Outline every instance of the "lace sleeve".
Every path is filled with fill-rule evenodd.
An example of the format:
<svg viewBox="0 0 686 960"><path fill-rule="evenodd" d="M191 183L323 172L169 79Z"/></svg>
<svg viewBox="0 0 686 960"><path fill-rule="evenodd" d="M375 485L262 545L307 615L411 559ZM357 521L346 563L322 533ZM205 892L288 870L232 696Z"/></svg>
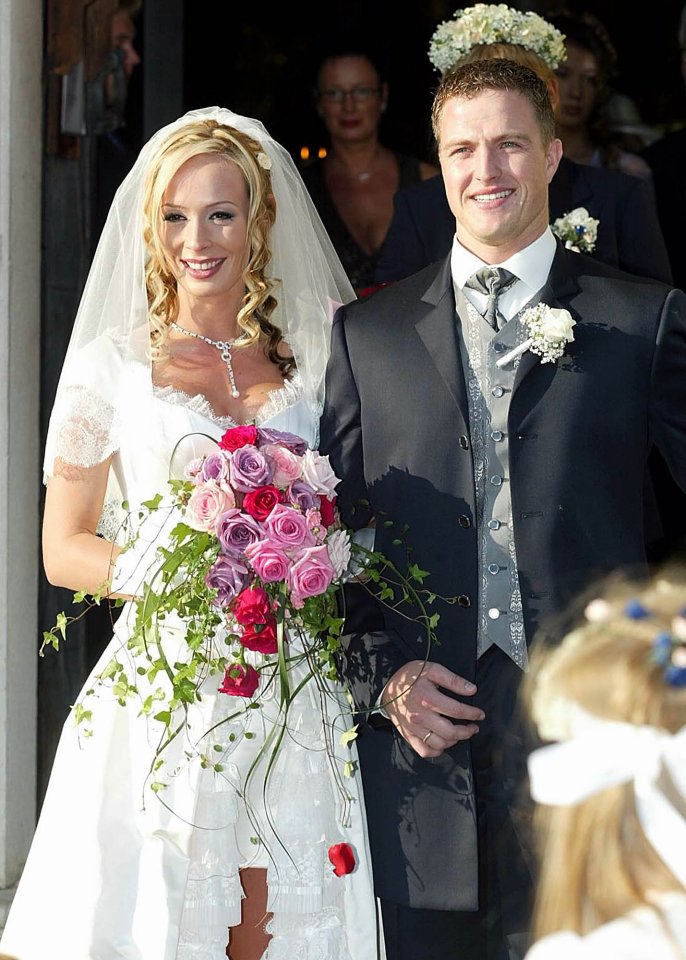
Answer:
<svg viewBox="0 0 686 960"><path fill-rule="evenodd" d="M114 454L119 447L120 425L119 413L113 404L113 399L120 394L123 365L120 353L111 339L102 337L100 342L81 352L63 371L50 420L44 460L44 480L55 474L77 480L82 471L102 463Z"/></svg>
<svg viewBox="0 0 686 960"><path fill-rule="evenodd" d="M69 476L71 472L69 467L88 468L103 462L116 451L115 437L119 434L116 414L112 406L87 387L81 385L69 387L65 391L64 413L54 425L55 433L55 444L52 473Z"/></svg>

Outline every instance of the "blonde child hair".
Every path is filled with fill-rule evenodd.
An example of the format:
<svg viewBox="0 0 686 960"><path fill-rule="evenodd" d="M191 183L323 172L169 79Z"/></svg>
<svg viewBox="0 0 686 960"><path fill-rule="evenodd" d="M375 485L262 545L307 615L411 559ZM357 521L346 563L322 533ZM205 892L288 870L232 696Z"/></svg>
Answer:
<svg viewBox="0 0 686 960"><path fill-rule="evenodd" d="M563 929L583 935L644 905L659 911L653 895L673 891L685 892L686 860L677 860L675 852L686 844L686 571L672 567L641 583L615 577L585 605L583 619L556 648L541 646L533 652L521 694L540 739L563 743L535 751L529 759L532 793L538 804L533 819L539 848L540 871L534 916L534 941ZM625 774L607 778L607 769L621 767L620 742L642 744L659 772L651 785L653 823L656 803L670 806L677 828L672 845L646 836L647 815L637 798L636 777L643 775L630 767L646 757L630 756Z"/></svg>

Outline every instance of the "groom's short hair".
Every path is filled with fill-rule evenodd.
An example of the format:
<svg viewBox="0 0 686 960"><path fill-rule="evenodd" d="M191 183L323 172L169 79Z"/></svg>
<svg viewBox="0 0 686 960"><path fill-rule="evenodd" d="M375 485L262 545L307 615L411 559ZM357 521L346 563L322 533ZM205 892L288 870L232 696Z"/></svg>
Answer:
<svg viewBox="0 0 686 960"><path fill-rule="evenodd" d="M555 120L547 84L529 67L508 59L496 58L465 63L446 74L441 80L434 96L431 114L432 128L436 141L440 146L440 123L443 110L447 101L455 98L469 100L488 90L501 90L521 93L532 103L544 145L549 144L555 136Z"/></svg>

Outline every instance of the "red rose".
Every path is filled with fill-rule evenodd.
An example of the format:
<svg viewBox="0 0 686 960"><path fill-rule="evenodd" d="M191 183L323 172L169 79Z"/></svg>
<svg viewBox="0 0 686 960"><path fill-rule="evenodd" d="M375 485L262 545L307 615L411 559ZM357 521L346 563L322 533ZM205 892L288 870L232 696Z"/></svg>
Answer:
<svg viewBox="0 0 686 960"><path fill-rule="evenodd" d="M233 613L238 623L244 626L267 623L273 616L272 606L266 591L259 587L251 587L243 590L236 598L231 607Z"/></svg>
<svg viewBox="0 0 686 960"><path fill-rule="evenodd" d="M233 696L252 697L259 684L259 674L252 666L235 663L228 668L225 673L222 685L218 688L218 692Z"/></svg>
<svg viewBox="0 0 686 960"><path fill-rule="evenodd" d="M336 518L335 501L322 496L320 504L320 514L322 521L322 523L327 529L332 526Z"/></svg>
<svg viewBox="0 0 686 960"><path fill-rule="evenodd" d="M242 425L227 430L218 442L218 446L222 449L230 451L234 451L246 445L255 445L258 435L257 428L253 425Z"/></svg>
<svg viewBox="0 0 686 960"><path fill-rule="evenodd" d="M243 509L255 519L261 521L267 518L276 504L285 502L286 498L285 493L280 490L275 486L271 485L265 485L246 493L243 500Z"/></svg>
<svg viewBox="0 0 686 960"><path fill-rule="evenodd" d="M244 631L240 639L241 644L248 649L265 654L274 654L278 651L276 628L276 623L273 619L272 621L261 625L248 626Z"/></svg>
<svg viewBox="0 0 686 960"><path fill-rule="evenodd" d="M348 843L339 843L331 846L328 851L329 860L334 866L334 872L336 876L343 876L352 872L355 866L355 857L353 849Z"/></svg>

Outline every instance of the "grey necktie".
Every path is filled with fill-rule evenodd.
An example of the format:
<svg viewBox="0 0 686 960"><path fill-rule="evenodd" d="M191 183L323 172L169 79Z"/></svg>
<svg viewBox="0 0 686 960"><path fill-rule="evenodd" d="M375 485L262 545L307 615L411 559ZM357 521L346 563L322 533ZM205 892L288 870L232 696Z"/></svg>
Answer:
<svg viewBox="0 0 686 960"><path fill-rule="evenodd" d="M508 270L498 267L483 267L478 270L466 281L465 286L487 295L488 299L484 316L489 325L497 331L505 320L497 312L497 304L499 296L516 282L518 278ZM499 318L502 323L497 323Z"/></svg>

